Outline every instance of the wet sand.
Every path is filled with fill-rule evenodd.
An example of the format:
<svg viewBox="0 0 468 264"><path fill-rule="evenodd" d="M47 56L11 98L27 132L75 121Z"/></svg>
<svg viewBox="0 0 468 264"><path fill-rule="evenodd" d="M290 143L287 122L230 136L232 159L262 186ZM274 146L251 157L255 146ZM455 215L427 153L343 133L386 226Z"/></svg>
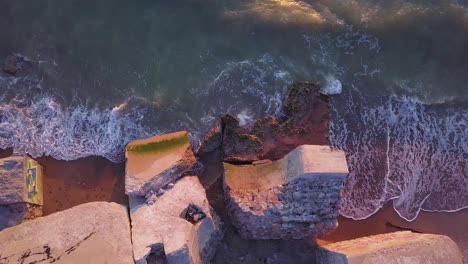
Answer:
<svg viewBox="0 0 468 264"><path fill-rule="evenodd" d="M97 201L108 201L128 205L128 199L125 193L125 163L113 163L102 157L89 157L72 161L62 161L47 157L35 159L44 167L44 215L46 215L73 207L80 204Z"/></svg>

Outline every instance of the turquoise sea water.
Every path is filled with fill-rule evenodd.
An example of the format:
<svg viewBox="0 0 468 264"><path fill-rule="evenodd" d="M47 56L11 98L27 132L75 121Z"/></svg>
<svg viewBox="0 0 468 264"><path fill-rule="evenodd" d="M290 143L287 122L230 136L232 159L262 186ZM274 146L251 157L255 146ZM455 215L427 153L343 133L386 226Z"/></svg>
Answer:
<svg viewBox="0 0 468 264"><path fill-rule="evenodd" d="M281 100L290 84L296 80L320 81L324 93L332 95L333 119L331 129L331 144L346 151L352 172L347 183L341 214L355 218L365 218L389 200L394 198L397 211L408 220L414 218L420 209L453 211L468 206L467 191L468 120L466 103L468 99L468 17L466 1L433 0L429 1L339 0L297 1L292 0L220 1L211 0L141 1L106 0L94 1L73 0L15 1L0 0L0 59L12 53L21 55L35 67L25 75L12 76L0 73L0 147L14 147L16 152L35 156L48 155L67 160L93 155L103 156L113 161L122 161L124 144L136 138L183 129L188 129L196 143L217 116L227 112L247 122L265 114L279 114Z"/></svg>

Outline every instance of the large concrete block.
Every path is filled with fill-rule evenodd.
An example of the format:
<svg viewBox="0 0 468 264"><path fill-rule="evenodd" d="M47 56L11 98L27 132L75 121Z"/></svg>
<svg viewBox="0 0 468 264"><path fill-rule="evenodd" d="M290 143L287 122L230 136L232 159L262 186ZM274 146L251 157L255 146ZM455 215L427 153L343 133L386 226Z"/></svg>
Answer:
<svg viewBox="0 0 468 264"><path fill-rule="evenodd" d="M192 168L196 161L192 150L187 131L182 131L169 134L155 136L150 138L137 140L128 144L126 148L126 156L127 160L126 173L126 193L130 196L144 196L150 191L156 191L170 183L175 181L180 177L189 169Z"/></svg>
<svg viewBox="0 0 468 264"><path fill-rule="evenodd" d="M0 263L6 263L117 263L127 264L133 262L130 235L130 225L127 210L124 206L113 203L101 202L95 202L77 206L70 209L47 216L35 219L14 227L8 228L0 232Z"/></svg>
<svg viewBox="0 0 468 264"><path fill-rule="evenodd" d="M343 152L331 150L329 146L321 146L305 145L297 148L278 161L262 161L247 165L235 165L224 163L224 189L227 200L227 208L232 221L242 236L249 239L299 239L311 236L321 236L335 229L337 224L338 209L341 190L348 172L345 156Z"/></svg>
<svg viewBox="0 0 468 264"><path fill-rule="evenodd" d="M402 263L421 264L439 264L443 263L458 264L463 264L462 256L456 244L450 238L440 235L413 233L405 231L360 238L326 245L321 247L317 254L317 263L322 264L334 263L335 264L398 264Z"/></svg>
<svg viewBox="0 0 468 264"><path fill-rule="evenodd" d="M135 262L138 264L147 263L150 258L166 258L169 263L179 264L190 263L208 263L214 254L218 243L222 239L221 222L209 206L205 191L196 176L185 176L176 182L173 187L167 189L158 196L154 194L146 200L135 197L130 197L131 209L132 235Z"/></svg>

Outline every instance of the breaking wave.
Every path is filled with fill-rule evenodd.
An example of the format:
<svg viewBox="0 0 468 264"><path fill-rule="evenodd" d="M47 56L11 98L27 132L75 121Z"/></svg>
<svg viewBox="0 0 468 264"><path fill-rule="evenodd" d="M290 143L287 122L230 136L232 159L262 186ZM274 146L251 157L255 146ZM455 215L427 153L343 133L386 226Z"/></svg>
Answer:
<svg viewBox="0 0 468 264"><path fill-rule="evenodd" d="M466 172L468 171L468 105L445 104L427 105L410 98L382 97L371 97L361 94L348 92L344 97L333 97L333 114L330 139L331 143L337 148L343 149L346 153L351 172L346 183L342 201L341 214L352 219L364 219L373 214L387 202L393 200L394 207L401 217L409 221L414 220L421 209L429 211L454 211L468 207L468 180Z"/></svg>
<svg viewBox="0 0 468 264"><path fill-rule="evenodd" d="M243 123L247 123L266 113L274 114L280 107L282 98L292 80L291 74L276 63L270 55L265 54L257 58L224 64L221 71L212 75L209 87L202 90L191 90L194 101L211 103L183 105L177 100L163 108L143 98L131 97L118 106L106 108L77 103L68 106L64 103L50 95L51 90L46 88L44 83L36 72L24 77L0 76L0 87L3 91L0 101L0 148L13 148L16 154L28 154L34 157L49 156L63 160L72 160L90 156L102 156L114 162L124 161L124 146L135 139L177 130L188 130L195 145L197 145L216 117L226 113L241 117ZM36 96L30 97L33 92Z"/></svg>
<svg viewBox="0 0 468 264"><path fill-rule="evenodd" d="M64 160L72 160L90 156L102 156L114 162L120 162L124 160L123 149L126 144L135 139L148 136L152 134L142 125L143 113L132 111L123 111L123 107L108 110L90 109L83 106L78 106L71 108L64 108L48 96L34 100L31 104L23 105L16 103L0 104L0 147L5 148L13 148L15 153L24 154L29 154L34 157L49 156Z"/></svg>

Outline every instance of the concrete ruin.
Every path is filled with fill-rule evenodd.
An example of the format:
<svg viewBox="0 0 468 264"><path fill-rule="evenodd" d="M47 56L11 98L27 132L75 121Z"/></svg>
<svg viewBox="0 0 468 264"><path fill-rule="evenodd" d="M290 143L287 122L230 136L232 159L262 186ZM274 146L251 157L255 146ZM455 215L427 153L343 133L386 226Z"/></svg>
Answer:
<svg viewBox="0 0 468 264"><path fill-rule="evenodd" d="M449 237L439 235L414 233L405 231L360 238L321 246L317 254L316 264L326 264L330 263L339 264L378 264L382 263L389 264L407 263L416 264L437 264L442 263L459 264L463 264L463 258L456 244Z"/></svg>
<svg viewBox="0 0 468 264"><path fill-rule="evenodd" d="M304 145L297 148L278 161L261 161L246 165L235 165L224 162L224 188L228 212L233 223L243 237L250 239L300 239L308 237L317 237L328 233L336 228L340 195L348 170L344 152L333 150L327 146Z"/></svg>
<svg viewBox="0 0 468 264"><path fill-rule="evenodd" d="M209 263L215 252L218 244L222 238L221 222L209 205L204 189L196 176L184 176L159 196L155 195L147 199L130 197L131 208L130 212L132 225L132 236L135 264L149 263L149 259L163 259L169 263L179 264L190 263Z"/></svg>
<svg viewBox="0 0 468 264"><path fill-rule="evenodd" d="M126 146L126 158L127 158L125 183L126 193L130 196L144 196L151 191L155 192L178 179L188 170L193 167L196 161L192 150L187 131L181 131L174 133L156 136L131 142Z"/></svg>
<svg viewBox="0 0 468 264"><path fill-rule="evenodd" d="M249 162L267 159L278 160L297 147L303 145L328 145L330 110L330 98L326 95L320 93L320 84L310 82L297 82L292 85L283 101L281 115L277 116L267 115L256 120L251 124L241 124L240 120L230 115L225 115L215 121L202 142L197 152L199 156L215 150L222 150L224 162Z"/></svg>
<svg viewBox="0 0 468 264"><path fill-rule="evenodd" d="M108 263L125 264L132 263L132 246L130 238L130 225L126 207L115 203L99 202L95 202L77 206L73 208L29 221L17 226L5 229L0 234L0 263Z"/></svg>
<svg viewBox="0 0 468 264"><path fill-rule="evenodd" d="M43 174L42 167L32 159L26 156L11 156L0 160L0 230L19 224L27 220L42 216L43 197L42 174Z"/></svg>

